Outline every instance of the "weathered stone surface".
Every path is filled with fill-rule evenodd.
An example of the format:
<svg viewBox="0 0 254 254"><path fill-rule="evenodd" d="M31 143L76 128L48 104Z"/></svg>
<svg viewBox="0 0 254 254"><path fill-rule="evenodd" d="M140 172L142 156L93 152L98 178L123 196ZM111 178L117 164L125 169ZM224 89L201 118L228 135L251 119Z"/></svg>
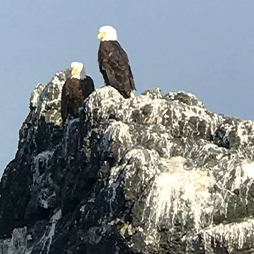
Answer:
<svg viewBox="0 0 254 254"><path fill-rule="evenodd" d="M63 130L61 126L60 101L61 88L69 74L69 70L57 73L48 84L39 84L32 94L30 101L30 112L20 131L19 147L14 160L6 167L0 185L0 254L35 254L84 253L91 254L171 253L254 253L254 179L254 125L252 121L243 121L238 118L231 118L208 111L203 104L192 94L181 92L174 92L162 95L160 89L146 90L143 94L126 100L113 87L104 87L93 92L85 101L78 118L70 120Z"/></svg>

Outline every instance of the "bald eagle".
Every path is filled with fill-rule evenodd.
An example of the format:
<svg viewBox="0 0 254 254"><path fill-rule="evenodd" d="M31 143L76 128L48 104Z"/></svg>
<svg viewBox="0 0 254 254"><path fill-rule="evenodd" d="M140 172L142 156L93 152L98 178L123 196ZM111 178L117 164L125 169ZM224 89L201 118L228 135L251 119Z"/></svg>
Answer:
<svg viewBox="0 0 254 254"><path fill-rule="evenodd" d="M129 62L128 57L126 53L117 40L117 35L116 31L113 27L109 26L102 26L99 30L98 39L102 39L101 40L98 53L98 57L99 69L102 74L106 85L109 85L113 87L118 90L121 95L125 98L131 98L131 92L135 90L135 84Z"/></svg>
<svg viewBox="0 0 254 254"><path fill-rule="evenodd" d="M84 70L84 66L82 63L78 62L73 62L71 65L71 78L68 78L65 83L62 89L61 104L61 113L63 126L64 126L66 121L68 121L72 118L78 117L79 109L83 105L84 99L88 97L94 90L94 84L92 78L85 74Z"/></svg>

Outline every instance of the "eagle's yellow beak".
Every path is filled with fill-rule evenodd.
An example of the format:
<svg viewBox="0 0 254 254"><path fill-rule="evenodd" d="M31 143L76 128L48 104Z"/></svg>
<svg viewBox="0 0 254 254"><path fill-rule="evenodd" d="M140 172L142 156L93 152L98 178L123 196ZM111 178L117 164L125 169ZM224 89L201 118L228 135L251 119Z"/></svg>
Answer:
<svg viewBox="0 0 254 254"><path fill-rule="evenodd" d="M105 35L107 33L103 32L100 32L97 37L99 38L97 39L102 39Z"/></svg>

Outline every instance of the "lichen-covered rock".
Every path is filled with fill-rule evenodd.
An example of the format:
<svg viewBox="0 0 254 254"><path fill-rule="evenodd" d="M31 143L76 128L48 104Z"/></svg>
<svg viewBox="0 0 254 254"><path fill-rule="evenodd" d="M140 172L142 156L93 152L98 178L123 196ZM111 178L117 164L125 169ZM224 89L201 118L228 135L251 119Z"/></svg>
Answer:
<svg viewBox="0 0 254 254"><path fill-rule="evenodd" d="M70 120L63 130L61 127L60 98L62 86L69 74L69 70L57 73L49 84L39 84L32 94L30 102L30 112L20 131L19 147L15 158L6 168L2 177L0 187L0 254L40 254L101 253L105 254L158 253L240 253L244 254L254 252L254 182L254 122L211 113L192 93L174 92L162 95L160 89L152 89L126 100L113 88L109 86L94 91L85 101L78 118Z"/></svg>

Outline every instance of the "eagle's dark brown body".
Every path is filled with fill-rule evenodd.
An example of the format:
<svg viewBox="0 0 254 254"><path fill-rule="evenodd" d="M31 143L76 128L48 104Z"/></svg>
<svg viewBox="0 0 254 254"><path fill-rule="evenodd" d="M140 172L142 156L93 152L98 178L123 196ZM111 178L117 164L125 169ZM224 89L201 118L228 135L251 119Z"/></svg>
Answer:
<svg viewBox="0 0 254 254"><path fill-rule="evenodd" d="M117 89L121 95L125 98L130 98L131 91L135 90L135 84L127 55L126 53L118 42L119 41L101 41L99 49L98 54L99 69L102 74L106 85L109 85Z"/></svg>
<svg viewBox="0 0 254 254"><path fill-rule="evenodd" d="M86 78L82 80L75 78L68 78L65 83L62 89L61 111L61 113L63 125L72 118L78 117L79 109L82 105L83 106L84 99L88 97L94 90L94 84L92 79L88 76L86 76Z"/></svg>

